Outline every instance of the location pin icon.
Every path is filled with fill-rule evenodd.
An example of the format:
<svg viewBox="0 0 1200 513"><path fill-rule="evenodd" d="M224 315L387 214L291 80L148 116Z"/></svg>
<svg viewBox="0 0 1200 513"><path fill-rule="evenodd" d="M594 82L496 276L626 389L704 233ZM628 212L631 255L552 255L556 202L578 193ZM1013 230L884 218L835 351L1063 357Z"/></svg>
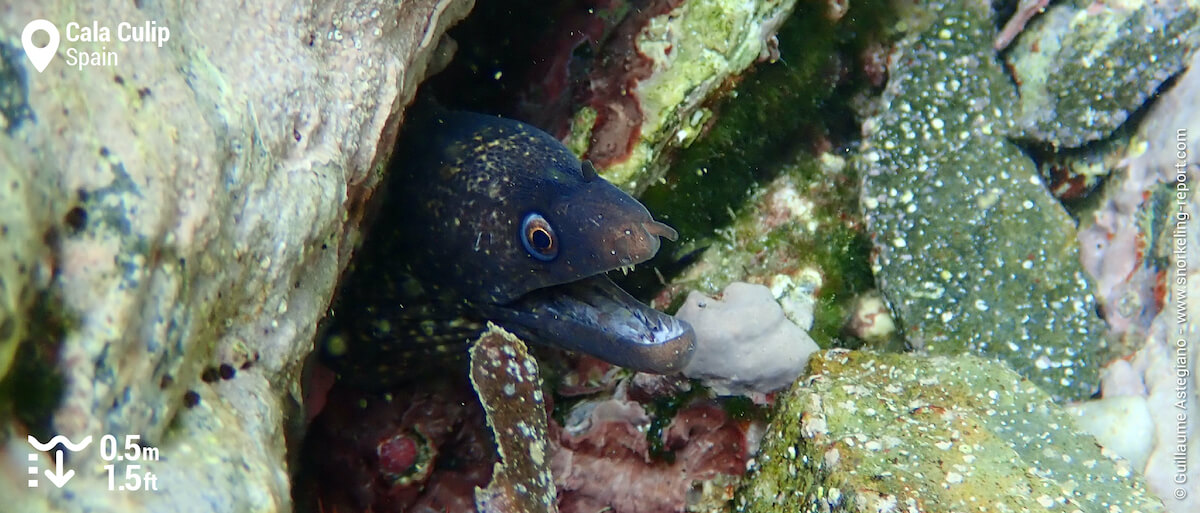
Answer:
<svg viewBox="0 0 1200 513"><path fill-rule="evenodd" d="M39 73L43 71L54 57L60 42L60 36L55 25L44 19L38 19L28 23L24 28L22 34L22 43L27 56ZM45 31L49 36L49 41L47 45L39 48L33 44L32 37L38 30Z"/></svg>

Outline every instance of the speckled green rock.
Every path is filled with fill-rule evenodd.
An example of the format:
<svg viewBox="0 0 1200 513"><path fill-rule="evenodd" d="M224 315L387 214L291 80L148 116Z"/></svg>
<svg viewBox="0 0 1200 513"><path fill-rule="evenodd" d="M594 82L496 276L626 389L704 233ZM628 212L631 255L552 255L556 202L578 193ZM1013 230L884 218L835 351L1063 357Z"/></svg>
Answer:
<svg viewBox="0 0 1200 513"><path fill-rule="evenodd" d="M1188 57L1200 43L1200 2L1193 0L1152 1L1142 0L1124 0L1117 2L1059 2L1033 20L1018 40L1008 59L1019 84L1021 103L1017 116L1019 136L1059 146L1075 147L1108 136L1159 89L1164 82L1184 68Z"/></svg>
<svg viewBox="0 0 1200 513"><path fill-rule="evenodd" d="M1163 511L1162 504L1145 490L1142 480L1124 460L1110 458L1089 435L1080 434L1050 396L1000 363L966 355L954 357L927 357L834 350L813 358L810 375L783 397L748 480L735 501L735 512L788 512L1066 512L1153 513Z"/></svg>
<svg viewBox="0 0 1200 513"><path fill-rule="evenodd" d="M996 355L1057 398L1090 396L1097 383L1097 365L1106 360L1102 324L1095 314L1095 302L1079 263L1073 221L1045 189L1031 160L1016 146L1003 137L1015 99L1009 78L1004 74L990 45L994 30L986 2L938 2L941 14L898 45L878 116L865 123L861 163L864 174L862 203L874 245L874 268L879 285L903 325L905 338L913 349L935 354L954 354L964 351Z"/></svg>

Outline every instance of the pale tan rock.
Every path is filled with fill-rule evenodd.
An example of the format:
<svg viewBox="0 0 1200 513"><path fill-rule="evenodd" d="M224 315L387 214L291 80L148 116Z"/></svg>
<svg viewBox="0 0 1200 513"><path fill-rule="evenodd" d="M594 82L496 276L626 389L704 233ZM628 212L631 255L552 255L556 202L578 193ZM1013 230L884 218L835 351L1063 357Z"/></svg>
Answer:
<svg viewBox="0 0 1200 513"><path fill-rule="evenodd" d="M0 172L5 204L0 221L11 227L0 241L0 375L9 369L16 342L56 321L63 327L41 343L58 344L57 365L65 391L49 428L74 440L93 435L93 445L68 459L76 476L60 490L44 480L36 491L27 487L25 427L3 418L9 437L0 453L0 499L6 511L288 511L291 499L285 456L284 422L297 397L297 374L359 231L365 203L378 181L403 114L447 27L470 11L472 0L214 2L16 2L0 12L0 31L12 45L28 21L45 17L65 31L67 22L111 25L111 42L61 41L56 59L39 74L19 51L0 54L0 72L19 79L5 81L0 102ZM138 471L156 473L158 492L110 492L97 447L102 434L135 435L160 451L161 461L145 462ZM117 23L150 21L171 31L163 46L117 41ZM116 52L117 66L77 69L67 64L67 50ZM240 368L233 379L202 383L201 370L224 363ZM191 390L201 402L189 410L182 399ZM41 298L40 317L30 317L36 299ZM41 453L40 468L54 464Z"/></svg>

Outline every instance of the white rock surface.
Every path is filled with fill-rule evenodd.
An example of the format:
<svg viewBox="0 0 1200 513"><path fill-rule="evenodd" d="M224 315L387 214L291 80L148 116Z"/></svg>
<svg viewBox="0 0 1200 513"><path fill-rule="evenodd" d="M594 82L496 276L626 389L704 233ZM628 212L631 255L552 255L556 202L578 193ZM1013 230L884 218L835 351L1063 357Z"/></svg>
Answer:
<svg viewBox="0 0 1200 513"><path fill-rule="evenodd" d="M1136 468L1144 468L1154 444L1154 424L1145 398L1136 396L1121 396L1067 405L1064 410L1075 417L1076 425L1084 431L1094 436L1101 445L1126 459Z"/></svg>

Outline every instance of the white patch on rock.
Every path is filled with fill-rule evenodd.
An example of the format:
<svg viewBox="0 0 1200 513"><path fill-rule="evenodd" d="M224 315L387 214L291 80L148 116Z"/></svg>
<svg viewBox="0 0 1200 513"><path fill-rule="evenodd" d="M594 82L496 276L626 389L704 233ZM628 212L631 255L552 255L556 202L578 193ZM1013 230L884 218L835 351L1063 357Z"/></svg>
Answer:
<svg viewBox="0 0 1200 513"><path fill-rule="evenodd" d="M1067 406L1066 410L1074 416L1078 427L1082 430L1094 436L1101 445L1128 460L1138 469L1144 468L1154 445L1154 424L1145 398L1138 396L1122 396L1084 402Z"/></svg>

